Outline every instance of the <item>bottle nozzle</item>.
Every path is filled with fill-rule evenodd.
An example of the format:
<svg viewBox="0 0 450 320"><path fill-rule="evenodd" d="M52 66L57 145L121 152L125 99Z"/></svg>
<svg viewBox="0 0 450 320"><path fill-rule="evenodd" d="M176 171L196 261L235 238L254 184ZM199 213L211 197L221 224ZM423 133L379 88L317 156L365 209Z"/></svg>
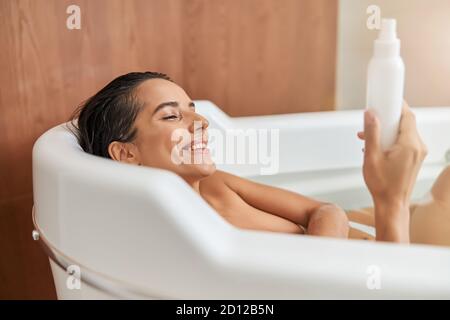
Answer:
<svg viewBox="0 0 450 320"><path fill-rule="evenodd" d="M378 40L385 41L397 40L396 29L396 20L394 19L382 19L381 29L379 35Z"/></svg>

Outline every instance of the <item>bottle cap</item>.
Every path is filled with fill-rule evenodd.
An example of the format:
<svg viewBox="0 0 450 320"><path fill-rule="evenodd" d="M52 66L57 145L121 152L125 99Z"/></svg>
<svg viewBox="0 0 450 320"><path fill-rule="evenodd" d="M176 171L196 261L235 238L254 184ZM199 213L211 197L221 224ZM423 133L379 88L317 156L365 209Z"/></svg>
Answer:
<svg viewBox="0 0 450 320"><path fill-rule="evenodd" d="M395 19L382 19L381 28L378 37L375 41L374 46L374 56L379 57L392 57L399 56L400 52L400 41L397 37L396 30L396 26L397 24Z"/></svg>
<svg viewBox="0 0 450 320"><path fill-rule="evenodd" d="M395 40L397 39L396 30L396 20L394 19L382 19L381 29L378 38L378 40L385 41L390 41Z"/></svg>

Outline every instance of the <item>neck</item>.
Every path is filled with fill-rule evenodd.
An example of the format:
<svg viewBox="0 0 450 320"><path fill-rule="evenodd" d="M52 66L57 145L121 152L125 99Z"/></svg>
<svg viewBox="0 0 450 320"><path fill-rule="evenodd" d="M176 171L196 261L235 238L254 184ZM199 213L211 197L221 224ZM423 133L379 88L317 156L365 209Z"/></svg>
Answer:
<svg viewBox="0 0 450 320"><path fill-rule="evenodd" d="M195 191L199 194L200 194L200 189L199 184L200 186L200 180L196 181L194 183L190 184Z"/></svg>
<svg viewBox="0 0 450 320"><path fill-rule="evenodd" d="M191 180L185 179L185 180L194 190L195 191L199 194L200 194L200 179Z"/></svg>

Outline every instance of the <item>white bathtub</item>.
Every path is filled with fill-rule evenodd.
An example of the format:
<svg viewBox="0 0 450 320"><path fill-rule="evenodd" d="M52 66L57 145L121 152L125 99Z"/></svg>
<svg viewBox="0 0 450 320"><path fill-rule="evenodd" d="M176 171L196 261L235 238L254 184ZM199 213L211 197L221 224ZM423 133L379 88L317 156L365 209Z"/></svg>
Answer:
<svg viewBox="0 0 450 320"><path fill-rule="evenodd" d="M59 298L220 298L247 299L375 298L450 298L450 248L421 245L404 245L300 236L237 229L226 222L176 175L160 170L126 165L89 155L81 151L74 138L62 125L50 130L37 141L33 150L33 179L35 210L35 223L41 242L49 255ZM356 132L362 128L362 111L343 111L252 117L230 118L209 101L196 101L197 110L208 118L213 130L256 128L279 129L279 172L274 175L260 175L261 165L241 165L219 164L218 168L259 181L293 190L306 195L337 203L346 209L371 205L371 200L365 188L361 173L363 143L356 138ZM421 134L429 149L429 153L418 178L413 198L418 199L426 193L434 179L450 159L450 107L414 108ZM70 265L78 265L81 270L81 289L68 290L67 286L68 276L63 269ZM375 269L381 288L368 287Z"/></svg>

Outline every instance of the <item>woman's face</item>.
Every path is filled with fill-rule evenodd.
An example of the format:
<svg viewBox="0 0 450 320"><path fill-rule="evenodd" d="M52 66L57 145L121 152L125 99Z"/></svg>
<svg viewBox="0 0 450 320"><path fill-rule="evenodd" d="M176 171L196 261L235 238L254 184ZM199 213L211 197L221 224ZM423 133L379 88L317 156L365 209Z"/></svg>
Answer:
<svg viewBox="0 0 450 320"><path fill-rule="evenodd" d="M114 159L146 166L169 170L176 173L189 182L195 181L211 174L215 171L215 166L211 158L207 144L208 138L207 133L208 121L195 112L195 106L183 89L174 83L161 79L152 79L144 82L136 89L136 97L144 105L136 118L135 125L137 132L135 140L125 146L119 146L113 147L113 142L108 150L115 155ZM121 147L127 150L120 151Z"/></svg>

